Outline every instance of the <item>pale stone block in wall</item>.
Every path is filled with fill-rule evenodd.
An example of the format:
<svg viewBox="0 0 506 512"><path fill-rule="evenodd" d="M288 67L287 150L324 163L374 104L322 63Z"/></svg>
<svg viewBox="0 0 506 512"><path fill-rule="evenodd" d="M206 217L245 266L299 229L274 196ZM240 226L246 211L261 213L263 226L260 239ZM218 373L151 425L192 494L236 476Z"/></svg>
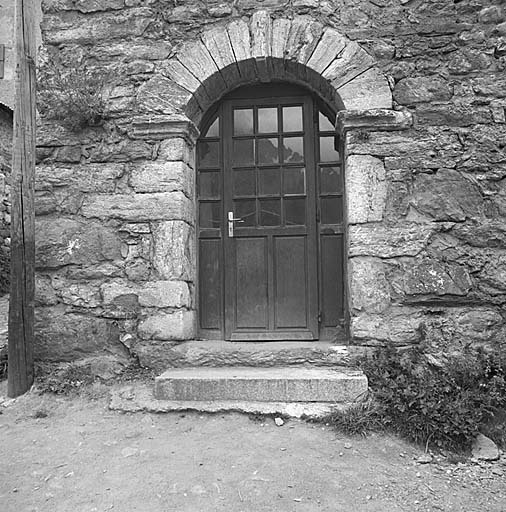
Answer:
<svg viewBox="0 0 506 512"><path fill-rule="evenodd" d="M92 284L80 283L70 283L65 279L52 278L52 283L57 295L63 303L72 306L88 308L94 308L100 306L101 302L101 299L98 286Z"/></svg>
<svg viewBox="0 0 506 512"><path fill-rule="evenodd" d="M171 138L161 142L158 153L157 161L181 161L187 163L193 170L195 167L195 153L192 145L191 147L186 140L182 138Z"/></svg>
<svg viewBox="0 0 506 512"><path fill-rule="evenodd" d="M436 76L431 77L421 77L405 78L401 80L396 84L393 95L395 100L402 105L408 105L427 102L447 101L451 99L453 95L453 90L450 84L445 80Z"/></svg>
<svg viewBox="0 0 506 512"><path fill-rule="evenodd" d="M255 60L260 80L268 81L271 76L267 67L267 58L271 56L272 22L270 15L267 11L258 11L253 14L250 22L251 36L251 51L252 55Z"/></svg>
<svg viewBox="0 0 506 512"><path fill-rule="evenodd" d="M42 30L46 44L56 45L70 43L89 43L94 44L98 40L114 38L141 36L152 21L152 11L147 8L136 8L116 13L104 13L100 17L74 16L63 16L56 14L46 15L41 25Z"/></svg>
<svg viewBox="0 0 506 512"><path fill-rule="evenodd" d="M366 155L349 155L346 161L347 213L348 223L353 224L372 222L378 222L382 220L386 202L387 188L385 178L385 172L384 165L382 161L374 157Z"/></svg>
<svg viewBox="0 0 506 512"><path fill-rule="evenodd" d="M139 306L150 307L165 308L169 307L174 308L189 307L191 303L189 288L187 283L183 281L167 281L145 282L139 285L122 281L112 281L101 285L100 290L105 305L114 305L117 300L126 295L137 295Z"/></svg>
<svg viewBox="0 0 506 512"><path fill-rule="evenodd" d="M346 45L346 39L338 32L334 29L328 27L323 33L323 34L307 63L308 66L318 73L323 73L328 66L345 47Z"/></svg>
<svg viewBox="0 0 506 512"><path fill-rule="evenodd" d="M350 226L349 231L349 256L372 256L384 258L389 258L403 256L414 256L420 253L427 245L432 234L438 230L437 226L433 224L429 224L407 223L398 225L366 224Z"/></svg>
<svg viewBox="0 0 506 512"><path fill-rule="evenodd" d="M392 94L387 80L383 74L376 68L371 68L344 85L338 88L337 91L346 109L353 110L364 110L371 109L392 108Z"/></svg>
<svg viewBox="0 0 506 512"><path fill-rule="evenodd" d="M202 35L202 40L221 73L225 81L229 87L237 86L241 79L236 61L226 29L223 27L218 28L205 31Z"/></svg>
<svg viewBox="0 0 506 512"><path fill-rule="evenodd" d="M353 340L358 341L363 341L371 343L382 343L389 342L398 345L406 345L419 342L421 337L420 328L424 320L422 312L418 309L405 307L399 307L397 308L391 308L378 314L360 313L351 318L350 333Z"/></svg>
<svg viewBox="0 0 506 512"><path fill-rule="evenodd" d="M169 340L182 340L193 339L195 334L195 311L179 310L169 313L159 313L148 317L139 324L138 331L139 335L142 339Z"/></svg>
<svg viewBox="0 0 506 512"><path fill-rule="evenodd" d="M153 225L152 263L154 268L162 279L179 279L192 282L195 278L196 259L194 229L186 223L178 221L166 221Z"/></svg>
<svg viewBox="0 0 506 512"><path fill-rule="evenodd" d="M346 46L329 65L322 74L324 78L330 81L335 88L342 86L370 68L375 64L375 59L354 41L346 41Z"/></svg>
<svg viewBox="0 0 506 512"><path fill-rule="evenodd" d="M227 25L227 30L233 51L238 64L240 74L245 81L255 81L257 77L251 51L250 38L250 31L247 23L242 20L235 20Z"/></svg>
<svg viewBox="0 0 506 512"><path fill-rule="evenodd" d="M414 300L414 297L418 297L418 302L425 300L430 300L434 297L441 297L446 295L459 296L465 296L470 290L473 284L469 274L465 267L458 265L450 265L441 263L437 261L427 260L424 261L414 260L410 261L402 262L398 271L393 273L391 283L393 289L403 296L407 296ZM451 298L446 298L447 301L451 301Z"/></svg>
<svg viewBox="0 0 506 512"><path fill-rule="evenodd" d="M169 114L181 112L191 97L191 93L187 90L183 88L173 81L161 76L155 76L139 87L136 98L139 107L141 111L162 113Z"/></svg>
<svg viewBox="0 0 506 512"><path fill-rule="evenodd" d="M177 55L177 59L203 84L208 93L211 100L216 100L228 89L217 67L207 49L201 41L200 41L185 44ZM211 82L207 81L211 78Z"/></svg>
<svg viewBox="0 0 506 512"><path fill-rule="evenodd" d="M125 195L117 194L111 195L107 194L91 196L85 199L81 212L83 216L90 218L113 219L120 219L128 221L133 221L180 220L194 224L194 207L191 200L181 192L163 192L161 193L152 193Z"/></svg>
<svg viewBox="0 0 506 512"><path fill-rule="evenodd" d="M130 186L137 192L161 192L182 191L187 197L193 197L193 192L194 172L184 162L147 162L138 167L132 169L129 181Z"/></svg>
<svg viewBox="0 0 506 512"><path fill-rule="evenodd" d="M113 163L99 164L90 164L83 165L66 166L58 165L38 165L36 170L35 181L35 190L50 190L54 187L71 187L82 192L97 192L104 193L113 192L116 186L116 182L123 174L125 170L125 165Z"/></svg>
<svg viewBox="0 0 506 512"><path fill-rule="evenodd" d="M84 265L97 263L101 261L121 259L121 241L116 231L108 227L93 222L80 222L65 218L38 218L36 222L36 267L47 267L51 268L74 264Z"/></svg>
<svg viewBox="0 0 506 512"><path fill-rule="evenodd" d="M191 93L195 93L201 85L200 81L184 66L177 59L173 58L173 59L168 60L164 66L162 66L162 72L177 84ZM206 94L206 99L209 100L209 99Z"/></svg>
<svg viewBox="0 0 506 512"><path fill-rule="evenodd" d="M384 264L381 260L370 258L350 258L348 266L348 272L350 283L350 290L351 306L352 310L373 313L380 313L386 310L390 305L390 292L388 282L385 273L385 268Z"/></svg>
<svg viewBox="0 0 506 512"><path fill-rule="evenodd" d="M416 210L437 220L444 221L462 221L468 218L475 218L480 217L484 207L483 198L478 188L469 180L465 178L458 171L450 169L440 169L434 174L421 174L417 176L413 186L413 191L409 202Z"/></svg>

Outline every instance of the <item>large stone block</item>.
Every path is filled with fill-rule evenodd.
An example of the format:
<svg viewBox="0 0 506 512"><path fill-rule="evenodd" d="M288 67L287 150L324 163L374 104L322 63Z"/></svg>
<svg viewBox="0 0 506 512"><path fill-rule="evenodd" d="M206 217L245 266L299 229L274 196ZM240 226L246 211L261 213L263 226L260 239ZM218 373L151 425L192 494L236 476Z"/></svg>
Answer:
<svg viewBox="0 0 506 512"><path fill-rule="evenodd" d="M437 261L424 260L426 261L413 260L402 264L398 272L395 272L391 281L392 286L396 291L409 300L418 302L431 301L435 299L450 302L455 299L467 295L471 289L473 285L471 278L465 267L458 265L446 265Z"/></svg>
<svg viewBox="0 0 506 512"><path fill-rule="evenodd" d="M153 266L159 276L163 279L194 281L196 268L195 237L194 229L185 222L175 221L168 221L155 224L153 228L152 260Z"/></svg>
<svg viewBox="0 0 506 512"><path fill-rule="evenodd" d="M223 27L218 28L205 31L202 35L202 40L212 58L217 65L225 81L230 89L236 86L241 80L235 56L226 29Z"/></svg>
<svg viewBox="0 0 506 512"><path fill-rule="evenodd" d="M351 110L392 109L392 95L389 84L385 76L376 68L371 68L339 87L337 92L343 103L345 108Z"/></svg>
<svg viewBox="0 0 506 512"><path fill-rule="evenodd" d="M40 268L55 268L71 264L88 265L104 261L121 259L121 241L116 231L97 223L87 222L87 223L65 218L44 218L36 220L36 265Z"/></svg>
<svg viewBox="0 0 506 512"><path fill-rule="evenodd" d="M380 313L386 310L390 305L390 292L386 272L385 264L381 260L370 258L350 258L348 266L348 272L350 283L350 287L351 309L358 311L362 311L372 313Z"/></svg>
<svg viewBox="0 0 506 512"><path fill-rule="evenodd" d="M152 339L165 341L176 340L184 340L193 339L195 334L195 311L179 310L168 313L158 313L148 317L140 322L138 329L139 336L143 339Z"/></svg>
<svg viewBox="0 0 506 512"><path fill-rule="evenodd" d="M270 73L267 67L267 58L271 56L272 22L269 12L261 10L254 13L250 21L251 39L251 53L256 62L259 78L264 81L268 81L270 77Z"/></svg>
<svg viewBox="0 0 506 512"><path fill-rule="evenodd" d="M181 220L193 224L194 220L194 210L192 202L181 192L165 192L163 193L151 193L126 195L122 194L113 194L93 195L86 198L82 207L81 213L87 218L118 219L135 222L163 220Z"/></svg>
<svg viewBox="0 0 506 512"><path fill-rule="evenodd" d="M169 307L174 308L189 307L191 304L190 292L187 283L183 281L167 281L145 282L138 285L122 281L112 281L101 285L100 291L103 298L103 302L106 306L119 304L122 307L124 303L123 297L135 295L137 297L136 301L139 305L144 307L167 308Z"/></svg>
<svg viewBox="0 0 506 512"><path fill-rule="evenodd" d="M245 21L239 19L233 21L227 25L227 31L236 60L238 64L240 74L243 80L248 81L254 81L257 77L250 46L250 31L248 25Z"/></svg>
<svg viewBox="0 0 506 512"><path fill-rule="evenodd" d="M480 216L483 209L483 199L477 187L457 171L450 169L440 169L436 174L419 174L414 182L412 195L409 203L418 211L438 221L463 221L467 218L475 218Z"/></svg>
<svg viewBox="0 0 506 512"><path fill-rule="evenodd" d="M76 12L60 14L51 14L45 16L41 26L44 36L45 42L52 45L86 43L94 44L97 40L141 36L151 22L153 13L149 8L135 8L119 12L105 13L99 17L81 16Z"/></svg>
<svg viewBox="0 0 506 512"><path fill-rule="evenodd" d="M141 111L168 114L178 113L182 112L189 101L191 97L191 93L173 81L161 76L155 76L139 87L136 98L138 105Z"/></svg>
<svg viewBox="0 0 506 512"><path fill-rule="evenodd" d="M318 73L322 74L334 60L344 49L346 45L346 39L338 32L334 29L330 28L326 28L318 42L318 43L312 54L307 62L308 66Z"/></svg>
<svg viewBox="0 0 506 512"><path fill-rule="evenodd" d="M57 306L48 308L37 308L36 316L34 354L36 359L40 361L71 361L102 353L113 354L124 357L126 353L123 347L119 342L117 330L111 322L104 319L68 312L66 307Z"/></svg>
<svg viewBox="0 0 506 512"><path fill-rule="evenodd" d="M167 192L180 191L189 197L193 197L194 172L184 162L158 162L147 162L138 167L135 167L131 172L129 183L135 192Z"/></svg>
<svg viewBox="0 0 506 512"><path fill-rule="evenodd" d="M404 78L397 83L393 94L396 101L402 105L409 105L421 103L427 103L435 101L447 101L451 99L453 95L453 87L445 80L438 77L418 77L414 78Z"/></svg>
<svg viewBox="0 0 506 512"><path fill-rule="evenodd" d="M90 164L84 165L65 166L57 165L38 165L36 172L35 190L51 190L55 188L68 187L81 192L89 192L110 193L114 191L116 187L116 181L121 178L125 170L125 165L116 163L98 164Z"/></svg>
<svg viewBox="0 0 506 512"><path fill-rule="evenodd" d="M392 343L399 346L408 345L421 341L421 326L423 323L423 316L422 311L405 307L398 307L385 311L380 314L361 313L351 318L350 332L352 340L361 343Z"/></svg>
<svg viewBox="0 0 506 512"><path fill-rule="evenodd" d="M381 225L375 224L350 226L349 231L349 256L373 256L383 258L390 258L402 256L414 256L420 253L427 245L430 239L431 235L437 231L437 226L429 224L403 223L399 223L395 225Z"/></svg>
<svg viewBox="0 0 506 512"><path fill-rule="evenodd" d="M347 216L349 224L354 224L372 222L378 222L382 220L385 207L387 189L385 178L385 169L382 161L374 157L367 155L349 155L346 161L346 176L347 200Z"/></svg>

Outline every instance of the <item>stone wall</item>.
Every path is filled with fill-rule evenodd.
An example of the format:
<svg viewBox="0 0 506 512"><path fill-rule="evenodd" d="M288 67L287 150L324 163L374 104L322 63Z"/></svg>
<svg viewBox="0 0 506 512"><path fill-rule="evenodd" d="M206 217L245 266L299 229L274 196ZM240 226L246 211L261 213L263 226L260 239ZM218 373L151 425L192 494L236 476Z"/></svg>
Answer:
<svg viewBox="0 0 506 512"><path fill-rule="evenodd" d="M9 289L10 261L10 202L9 198L10 188L11 163L12 153L12 112L7 108L0 106L0 294L7 293Z"/></svg>
<svg viewBox="0 0 506 512"><path fill-rule="evenodd" d="M439 349L478 343L504 343L506 328L506 91L506 21L504 2L481 0L373 0L369 1L319 0L213 2L137 0L45 0L43 28L46 58L112 69L121 80L109 92L105 125L73 133L51 120L41 120L38 143L37 212L38 217L37 356L46 359L73 359L101 352L122 354L131 349L139 355L162 350L165 344L195 336L195 235L193 149L198 123L207 108L234 85L282 78L306 85L343 111L337 124L344 141L348 219L348 294L351 342L366 345L389 342L404 345L427 340ZM361 110L394 109L366 113Z"/></svg>

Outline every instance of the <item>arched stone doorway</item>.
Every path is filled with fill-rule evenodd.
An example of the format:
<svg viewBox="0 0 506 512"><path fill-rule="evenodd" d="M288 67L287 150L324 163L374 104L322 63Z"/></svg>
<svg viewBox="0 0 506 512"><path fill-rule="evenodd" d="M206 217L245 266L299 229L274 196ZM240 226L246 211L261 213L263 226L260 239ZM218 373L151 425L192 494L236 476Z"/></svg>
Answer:
<svg viewBox="0 0 506 512"><path fill-rule="evenodd" d="M384 161L358 145L367 143L367 131L377 132L403 129L411 125L410 113L392 110L392 97L388 81L376 67L373 58L356 43L343 36L336 30L302 16L291 19L272 19L267 12L259 11L249 21L235 20L226 25L212 28L202 34L199 40L185 43L166 64L163 74L152 79L143 86L138 95L139 106L152 114L137 117L132 126L132 137L163 140L164 152L170 161L181 160L185 164L181 170L184 191L178 209L185 214L180 218L188 228L185 236L175 244L196 243L196 199L193 177L196 173L194 155L200 127L206 127L205 115L226 95L242 86L280 82L301 86L337 114L335 133L341 140L344 192L347 199L343 206L343 229L348 235L343 252L343 274L347 274L341 295L345 300L342 310L348 313L353 338L354 315L360 312L360 287L364 281L358 278L370 262L350 260L350 248L368 232L389 229L382 225L386 196ZM193 309L181 316L180 335L156 334L162 339L188 339L199 335L197 316L198 297L192 296ZM178 248L191 259L190 290L195 292L199 288L196 251L194 246ZM367 293L382 295L382 291L371 280ZM347 152L351 140L354 148L352 152Z"/></svg>

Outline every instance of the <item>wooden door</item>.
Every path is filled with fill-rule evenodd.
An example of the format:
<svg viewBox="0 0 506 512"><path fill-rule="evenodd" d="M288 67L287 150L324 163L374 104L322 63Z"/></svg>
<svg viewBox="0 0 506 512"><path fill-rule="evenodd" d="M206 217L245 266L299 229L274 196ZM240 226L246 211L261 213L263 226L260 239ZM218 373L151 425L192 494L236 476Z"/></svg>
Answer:
<svg viewBox="0 0 506 512"><path fill-rule="evenodd" d="M342 231L338 229L341 243L336 245L335 229L320 229L320 204L331 199L319 183L319 175L325 175L318 156L321 152L317 131L314 102L310 95L260 95L254 98L235 95L224 101L212 116L198 145L199 253L199 302L200 332L203 337L224 337L230 340L290 340L317 339L327 328L323 314L326 302L330 324L343 317L337 303L342 295L342 257L335 253L342 251ZM322 258L335 269L327 271L321 267ZM330 289L321 282L328 274L331 278Z"/></svg>

